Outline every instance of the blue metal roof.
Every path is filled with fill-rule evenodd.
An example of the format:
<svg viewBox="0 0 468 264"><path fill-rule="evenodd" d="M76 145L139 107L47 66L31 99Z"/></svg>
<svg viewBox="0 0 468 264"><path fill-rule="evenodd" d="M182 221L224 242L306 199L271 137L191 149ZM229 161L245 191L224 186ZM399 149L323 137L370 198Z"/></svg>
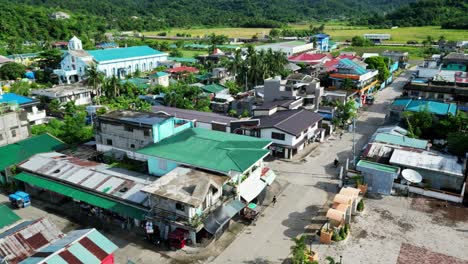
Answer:
<svg viewBox="0 0 468 264"><path fill-rule="evenodd" d="M14 93L6 93L2 95L0 95L0 103L9 103L14 102L20 105L30 103L34 101L34 99L27 97L18 95Z"/></svg>
<svg viewBox="0 0 468 264"><path fill-rule="evenodd" d="M318 39L330 38L329 37L329 35L327 34L317 34L314 36Z"/></svg>
<svg viewBox="0 0 468 264"><path fill-rule="evenodd" d="M455 115L457 110L457 107L455 103L446 103L433 101L423 100L412 100L407 106L405 110L414 112L418 112L422 111L426 109L430 112L437 115L446 115L450 114Z"/></svg>
<svg viewBox="0 0 468 264"><path fill-rule="evenodd" d="M120 60L132 58L136 57L151 56L157 56L166 55L162 52L154 49L148 46L132 46L134 47L120 48L116 48L100 50L88 50L87 52L94 57L97 62L101 62L115 60Z"/></svg>
<svg viewBox="0 0 468 264"><path fill-rule="evenodd" d="M161 77L169 75L168 73L160 71L161 72L157 72L149 75L151 77Z"/></svg>
<svg viewBox="0 0 468 264"><path fill-rule="evenodd" d="M341 68L353 70L356 74L361 75L366 74L368 71L364 68L359 65L355 62L347 58L346 58L339 60L337 67L335 68Z"/></svg>

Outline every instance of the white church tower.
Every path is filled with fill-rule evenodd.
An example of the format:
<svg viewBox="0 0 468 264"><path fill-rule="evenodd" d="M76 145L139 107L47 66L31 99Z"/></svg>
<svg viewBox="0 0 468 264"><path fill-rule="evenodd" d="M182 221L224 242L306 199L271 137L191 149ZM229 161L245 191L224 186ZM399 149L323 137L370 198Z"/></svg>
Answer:
<svg viewBox="0 0 468 264"><path fill-rule="evenodd" d="M69 40L68 49L71 50L82 50L82 41L75 36L74 36Z"/></svg>

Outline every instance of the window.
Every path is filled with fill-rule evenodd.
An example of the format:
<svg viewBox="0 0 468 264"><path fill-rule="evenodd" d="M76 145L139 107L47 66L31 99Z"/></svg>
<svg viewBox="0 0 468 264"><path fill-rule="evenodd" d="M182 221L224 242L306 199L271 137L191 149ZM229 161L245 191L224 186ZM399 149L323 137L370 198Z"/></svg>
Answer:
<svg viewBox="0 0 468 264"><path fill-rule="evenodd" d="M185 211L185 206L183 204L177 203L176 204L176 209L180 211Z"/></svg>
<svg viewBox="0 0 468 264"><path fill-rule="evenodd" d="M0 134L0 141L3 141L4 137L3 139L3 134Z"/></svg>
<svg viewBox="0 0 468 264"><path fill-rule="evenodd" d="M150 134L150 130L144 130L144 136L149 136Z"/></svg>
<svg viewBox="0 0 468 264"><path fill-rule="evenodd" d="M124 130L128 132L133 132L133 128L128 126L124 126Z"/></svg>
<svg viewBox="0 0 468 264"><path fill-rule="evenodd" d="M134 149L136 147L134 146L136 145L132 144L131 143L130 148Z"/></svg>
<svg viewBox="0 0 468 264"><path fill-rule="evenodd" d="M274 139L281 140L285 140L285 134L281 133L272 132L271 138Z"/></svg>
<svg viewBox="0 0 468 264"><path fill-rule="evenodd" d="M112 142L113 143L111 139L107 139L106 141L107 145L108 145L112 146Z"/></svg>
<svg viewBox="0 0 468 264"><path fill-rule="evenodd" d="M16 137L17 133L16 134L16 130L11 130L12 137Z"/></svg>
<svg viewBox="0 0 468 264"><path fill-rule="evenodd" d="M166 169L167 171L167 161L165 160L159 159L159 164L158 162L159 168L160 169L165 171Z"/></svg>

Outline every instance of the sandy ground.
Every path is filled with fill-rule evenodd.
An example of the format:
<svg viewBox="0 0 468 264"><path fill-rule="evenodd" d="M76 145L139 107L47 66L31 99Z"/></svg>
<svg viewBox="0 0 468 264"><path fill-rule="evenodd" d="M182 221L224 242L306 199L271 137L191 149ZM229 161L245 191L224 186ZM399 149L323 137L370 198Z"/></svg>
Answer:
<svg viewBox="0 0 468 264"><path fill-rule="evenodd" d="M351 224L351 236L345 241L329 245L314 243L313 249L318 251L322 261L327 256L331 256L338 260L339 256L343 256L343 263L349 264L368 263L388 263L392 264L415 263L421 264L430 263L444 264L455 263L468 263L468 252L466 248L468 241L468 208L463 208L451 203L446 208L444 202L425 198L413 198L388 196L377 199L365 199L365 210L363 214L355 217Z"/></svg>

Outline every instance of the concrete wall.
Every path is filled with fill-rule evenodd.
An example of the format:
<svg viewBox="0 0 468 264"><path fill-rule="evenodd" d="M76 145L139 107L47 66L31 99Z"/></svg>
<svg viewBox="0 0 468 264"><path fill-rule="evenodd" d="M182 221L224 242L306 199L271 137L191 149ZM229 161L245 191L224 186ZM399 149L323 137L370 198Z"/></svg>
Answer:
<svg viewBox="0 0 468 264"><path fill-rule="evenodd" d="M98 143L96 146L97 151L101 152L105 152L115 150L119 151L126 154L128 158L136 160L145 161L149 160L148 159L148 156L129 150L121 149L114 147Z"/></svg>
<svg viewBox="0 0 468 264"><path fill-rule="evenodd" d="M127 60L110 61L108 62L98 64L98 70L104 73L106 77L110 77L118 74L117 70L121 68L125 69L125 74L134 73L138 69L142 72L150 71L155 68L159 66L161 61L168 60L166 55L160 56L162 55L156 55L158 56L132 58Z"/></svg>
<svg viewBox="0 0 468 264"><path fill-rule="evenodd" d="M153 133L154 143L158 142L166 138L171 136L184 130L192 127L192 122L188 121L187 120L185 124L177 125L176 127L176 122L183 122L182 120L171 118L162 123L157 124L153 125Z"/></svg>
<svg viewBox="0 0 468 264"><path fill-rule="evenodd" d="M132 132L125 130L125 126L122 124L119 125L102 122L99 122L100 130L98 129L95 135L96 141L97 144L108 145L106 146L127 150L137 150L154 142L153 139L152 133L150 128L142 127L140 128L132 126L133 130ZM107 143L108 139L112 140L112 146ZM147 136L144 135L144 130L148 130Z"/></svg>
<svg viewBox="0 0 468 264"><path fill-rule="evenodd" d="M149 157L148 160L148 169L150 174L153 175L158 176L162 176L166 174L174 169L178 166L178 164L174 162L166 160L153 157Z"/></svg>
<svg viewBox="0 0 468 264"><path fill-rule="evenodd" d="M24 110L19 112L13 112L5 113L0 115L0 146L11 144L28 138L31 136L29 124L27 117L27 114Z"/></svg>
<svg viewBox="0 0 468 264"><path fill-rule="evenodd" d="M311 126L304 132L299 136L297 137L286 133L282 131L275 128L272 128L262 129L260 133L260 137L266 139L270 140L274 143L283 145L292 146L296 145L298 143L302 140L315 132L318 128L318 123L315 123L315 124ZM272 134L272 132L281 133L281 134L285 134L285 140L280 140L271 138Z"/></svg>
<svg viewBox="0 0 468 264"><path fill-rule="evenodd" d="M292 88L290 91L286 91L285 86L281 86L281 81L277 79L269 79L264 81L264 101L266 102L270 102L275 100L284 99L289 99L293 98L294 94L292 90Z"/></svg>

